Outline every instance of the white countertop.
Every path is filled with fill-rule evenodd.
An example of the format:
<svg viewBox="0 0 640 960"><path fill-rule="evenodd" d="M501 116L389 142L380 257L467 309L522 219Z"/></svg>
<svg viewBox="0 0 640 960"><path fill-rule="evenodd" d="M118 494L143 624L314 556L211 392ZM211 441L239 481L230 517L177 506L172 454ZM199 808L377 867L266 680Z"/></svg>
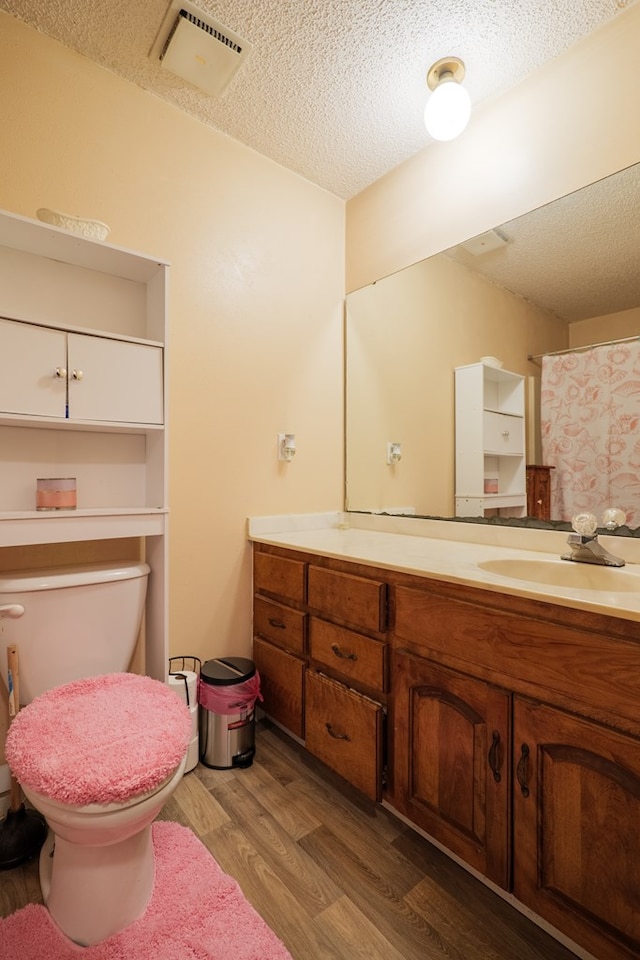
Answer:
<svg viewBox="0 0 640 960"><path fill-rule="evenodd" d="M542 560L566 566L559 555L566 551L566 533L474 524L357 514L328 513L303 515L248 518L249 540L407 573L533 599L640 622L640 546L634 538L600 537L605 548L626 561L621 582L629 584L629 577L638 577L638 590L600 590L535 583L484 571L478 564L491 560ZM617 568L603 568L588 564L574 564L584 568L590 579L600 570L606 570L610 580L614 580Z"/></svg>

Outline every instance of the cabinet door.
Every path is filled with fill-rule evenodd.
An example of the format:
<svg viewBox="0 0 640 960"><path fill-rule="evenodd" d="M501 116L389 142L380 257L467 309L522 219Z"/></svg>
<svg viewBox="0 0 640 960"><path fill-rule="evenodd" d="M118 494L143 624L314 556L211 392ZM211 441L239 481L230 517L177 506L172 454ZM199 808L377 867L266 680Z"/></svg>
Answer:
<svg viewBox="0 0 640 960"><path fill-rule="evenodd" d="M305 747L313 754L360 790L370 799L376 801L380 799L382 786L382 755L383 711L381 705L322 675L307 671L305 685Z"/></svg>
<svg viewBox="0 0 640 960"><path fill-rule="evenodd" d="M640 741L584 719L526 699L514 699L514 891L517 897L601 960L631 960L640 957Z"/></svg>
<svg viewBox="0 0 640 960"><path fill-rule="evenodd" d="M254 640L253 652L255 664L261 679L262 706L266 714L279 723L301 740L304 734L304 674L306 665L304 661L257 637Z"/></svg>
<svg viewBox="0 0 640 960"><path fill-rule="evenodd" d="M481 680L457 673L406 651L396 651L393 658L393 748L394 754L392 802L404 815L476 869L504 888L509 886L509 732L510 694Z"/></svg>
<svg viewBox="0 0 640 960"><path fill-rule="evenodd" d="M66 378L67 356L66 334L61 331L19 322L0 319L0 412L46 417L65 418L67 382Z"/></svg>
<svg viewBox="0 0 640 960"><path fill-rule="evenodd" d="M161 347L93 336L68 334L69 415L70 419L85 420L159 424L163 423L163 352Z"/></svg>

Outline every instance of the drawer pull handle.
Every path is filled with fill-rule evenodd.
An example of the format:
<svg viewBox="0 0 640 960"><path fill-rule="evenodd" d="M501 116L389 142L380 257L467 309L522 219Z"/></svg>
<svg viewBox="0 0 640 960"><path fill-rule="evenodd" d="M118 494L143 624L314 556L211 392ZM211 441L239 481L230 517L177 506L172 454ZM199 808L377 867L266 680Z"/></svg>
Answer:
<svg viewBox="0 0 640 960"><path fill-rule="evenodd" d="M528 783L530 774L528 768L529 748L526 743L521 745L521 756L517 766L517 771L516 771L518 783L521 789L522 796L527 799L530 793Z"/></svg>
<svg viewBox="0 0 640 960"><path fill-rule="evenodd" d="M489 750L488 757L488 762L493 775L494 780L497 784L501 782L501 768L502 764L501 749L501 741L499 732L495 729L492 734L492 744Z"/></svg>
<svg viewBox="0 0 640 960"><path fill-rule="evenodd" d="M333 739L346 741L349 742L352 740L348 734L339 734L334 731L331 723L327 722L326 721L325 726L328 733Z"/></svg>
<svg viewBox="0 0 640 960"><path fill-rule="evenodd" d="M269 616L268 621L271 626L278 629L286 629L286 624L280 620L270 617Z"/></svg>
<svg viewBox="0 0 640 960"><path fill-rule="evenodd" d="M353 660L354 662L358 660L358 658L356 654L352 652L350 653L343 653L338 644L335 643L331 645L331 648L336 657L343 659Z"/></svg>

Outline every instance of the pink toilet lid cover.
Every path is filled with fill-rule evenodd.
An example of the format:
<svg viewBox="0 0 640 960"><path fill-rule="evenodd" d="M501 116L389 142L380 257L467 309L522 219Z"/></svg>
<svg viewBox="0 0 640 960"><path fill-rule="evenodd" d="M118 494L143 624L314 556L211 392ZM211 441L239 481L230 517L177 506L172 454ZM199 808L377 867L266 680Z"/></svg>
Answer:
<svg viewBox="0 0 640 960"><path fill-rule="evenodd" d="M74 806L120 803L158 787L177 767L186 753L191 736L191 717L189 709L169 686L153 679L128 673L115 673L74 681L46 692L18 712L11 723L6 742L6 759L17 780L25 786L51 799Z"/></svg>

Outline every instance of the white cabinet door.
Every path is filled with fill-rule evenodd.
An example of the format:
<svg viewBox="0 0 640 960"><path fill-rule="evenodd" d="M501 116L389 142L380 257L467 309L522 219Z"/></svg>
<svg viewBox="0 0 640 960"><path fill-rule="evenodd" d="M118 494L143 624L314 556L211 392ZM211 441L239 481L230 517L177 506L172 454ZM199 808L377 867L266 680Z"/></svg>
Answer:
<svg viewBox="0 0 640 960"><path fill-rule="evenodd" d="M0 318L0 412L45 417L65 418L66 397L67 337L63 331L8 320Z"/></svg>
<svg viewBox="0 0 640 960"><path fill-rule="evenodd" d="M159 424L163 422L163 352L161 347L111 339L70 333L68 337L69 417L73 420L85 420Z"/></svg>

